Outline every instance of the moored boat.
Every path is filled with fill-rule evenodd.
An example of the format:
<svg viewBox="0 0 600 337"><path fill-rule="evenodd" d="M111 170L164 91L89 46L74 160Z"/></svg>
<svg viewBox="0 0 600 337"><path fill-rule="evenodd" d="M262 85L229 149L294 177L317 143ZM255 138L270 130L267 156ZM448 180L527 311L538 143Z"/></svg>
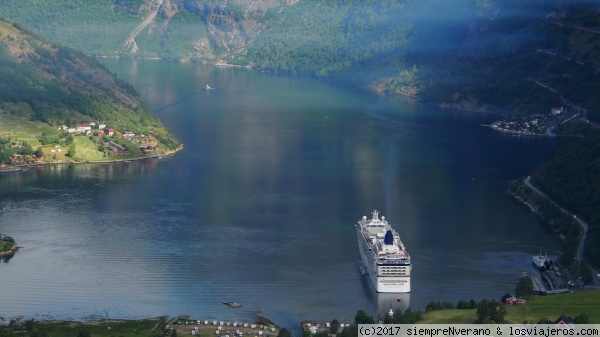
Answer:
<svg viewBox="0 0 600 337"><path fill-rule="evenodd" d="M541 250L539 255L534 255L532 258L532 263L535 267L541 271L547 270L551 268L553 264L552 258L546 254L542 255Z"/></svg>

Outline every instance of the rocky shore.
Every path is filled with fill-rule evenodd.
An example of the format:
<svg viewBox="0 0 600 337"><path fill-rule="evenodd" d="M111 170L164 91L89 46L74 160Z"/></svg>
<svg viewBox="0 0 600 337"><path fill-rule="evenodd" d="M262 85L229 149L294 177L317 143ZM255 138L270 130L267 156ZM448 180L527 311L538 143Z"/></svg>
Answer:
<svg viewBox="0 0 600 337"><path fill-rule="evenodd" d="M10 250L2 252L0 252L0 257L11 256L15 254L18 251L18 247L16 246L12 246L14 247Z"/></svg>

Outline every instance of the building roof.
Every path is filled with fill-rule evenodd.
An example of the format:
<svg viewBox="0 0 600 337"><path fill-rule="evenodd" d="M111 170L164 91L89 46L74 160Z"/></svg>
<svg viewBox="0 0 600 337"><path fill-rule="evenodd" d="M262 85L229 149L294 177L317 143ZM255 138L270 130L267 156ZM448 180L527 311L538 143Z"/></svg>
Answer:
<svg viewBox="0 0 600 337"><path fill-rule="evenodd" d="M554 322L554 323L558 325L561 324L574 324L575 322L575 321L574 317L563 315L565 314L561 314L561 316L557 318Z"/></svg>

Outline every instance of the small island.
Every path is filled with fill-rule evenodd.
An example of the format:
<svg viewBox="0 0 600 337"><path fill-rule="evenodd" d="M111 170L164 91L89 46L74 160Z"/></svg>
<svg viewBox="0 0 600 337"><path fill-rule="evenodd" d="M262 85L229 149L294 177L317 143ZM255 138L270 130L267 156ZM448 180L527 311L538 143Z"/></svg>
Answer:
<svg viewBox="0 0 600 337"><path fill-rule="evenodd" d="M8 256L12 256L16 252L18 248L14 239L12 237L0 235L0 257Z"/></svg>

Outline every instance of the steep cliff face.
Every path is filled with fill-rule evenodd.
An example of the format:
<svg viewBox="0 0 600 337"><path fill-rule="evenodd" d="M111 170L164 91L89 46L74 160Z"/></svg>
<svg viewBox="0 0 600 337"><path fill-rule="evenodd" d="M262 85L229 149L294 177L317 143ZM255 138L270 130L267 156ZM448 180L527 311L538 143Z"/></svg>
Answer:
<svg viewBox="0 0 600 337"><path fill-rule="evenodd" d="M220 1L214 0L145 0L136 2L132 0L128 2L119 2L114 5L138 14L144 18L142 22L135 27L124 42L122 52L126 54L213 62L217 61L225 63L227 58L244 50L245 46L258 36L265 27L264 18L272 9L290 5L282 0L257 0L250 2L239 0Z"/></svg>
<svg viewBox="0 0 600 337"><path fill-rule="evenodd" d="M207 1L191 0L184 1L184 8L189 11L196 14L205 24L209 38L214 48L220 56L223 56L240 51L251 41L258 36L265 26L263 19L269 10L286 5L285 1L277 0L259 0L250 2L238 0L230 1L221 1L211 0ZM199 50L199 56L203 56Z"/></svg>

